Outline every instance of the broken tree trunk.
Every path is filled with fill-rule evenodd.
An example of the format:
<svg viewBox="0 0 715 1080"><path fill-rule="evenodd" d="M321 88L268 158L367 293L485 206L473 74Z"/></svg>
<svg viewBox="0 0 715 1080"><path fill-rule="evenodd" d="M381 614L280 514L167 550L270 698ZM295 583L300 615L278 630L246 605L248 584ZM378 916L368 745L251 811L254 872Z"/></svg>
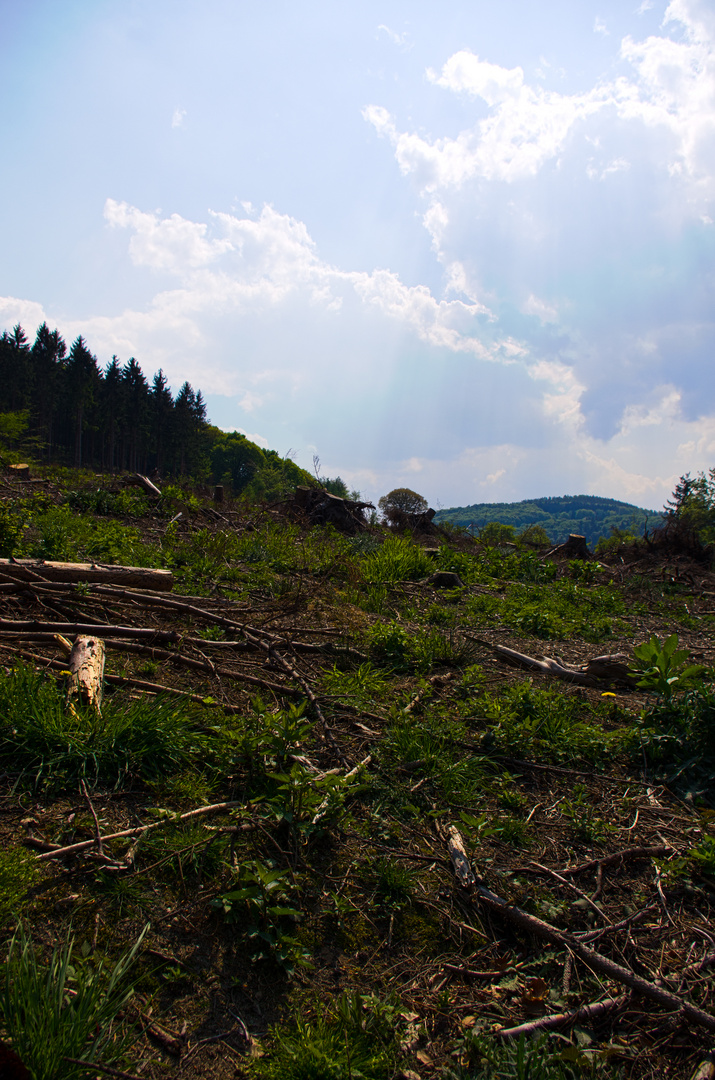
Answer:
<svg viewBox="0 0 715 1080"><path fill-rule="evenodd" d="M93 707L97 713L101 712L105 658L105 647L101 638L92 636L77 636L69 658L69 677L67 691L68 703L78 700L83 704Z"/></svg>
<svg viewBox="0 0 715 1080"><path fill-rule="evenodd" d="M77 583L82 582L112 584L135 588L142 588L155 591L170 591L173 586L173 574L167 570L118 565L110 565L91 563L70 563L27 559L21 560L2 558L0 562L0 576L35 582L38 578L50 581Z"/></svg>
<svg viewBox="0 0 715 1080"><path fill-rule="evenodd" d="M127 482L132 485L141 487L146 493L154 498L161 498L162 494L160 490L149 478L142 474L137 473L127 477Z"/></svg>

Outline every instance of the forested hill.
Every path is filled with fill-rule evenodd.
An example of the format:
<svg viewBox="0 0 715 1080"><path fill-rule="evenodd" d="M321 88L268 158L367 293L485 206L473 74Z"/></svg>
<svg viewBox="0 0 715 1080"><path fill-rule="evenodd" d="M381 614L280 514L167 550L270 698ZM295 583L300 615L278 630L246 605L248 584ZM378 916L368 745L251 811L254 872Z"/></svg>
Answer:
<svg viewBox="0 0 715 1080"><path fill-rule="evenodd" d="M541 525L553 543L561 543L571 532L584 535L589 545L593 545L602 537L610 537L614 528L641 536L646 520L650 529L660 521L661 515L658 511L648 510L621 501L597 496L579 495L541 498L511 503L484 503L439 510L434 521L472 527L477 531L493 521L514 527L518 534L531 525Z"/></svg>

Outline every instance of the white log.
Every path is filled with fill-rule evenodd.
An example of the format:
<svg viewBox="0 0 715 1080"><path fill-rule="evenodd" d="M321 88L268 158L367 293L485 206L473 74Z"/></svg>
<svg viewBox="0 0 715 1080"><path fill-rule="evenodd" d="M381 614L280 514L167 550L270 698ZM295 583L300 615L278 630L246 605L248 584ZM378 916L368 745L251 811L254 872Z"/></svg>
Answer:
<svg viewBox="0 0 715 1080"><path fill-rule="evenodd" d="M94 708L97 712L101 712L105 658L105 646L101 638L93 636L77 636L69 660L69 676L67 692L68 701L72 702L76 699Z"/></svg>
<svg viewBox="0 0 715 1080"><path fill-rule="evenodd" d="M155 591L170 591L173 586L173 575L169 570L117 565L86 563L73 563L27 559L21 560L1 558L0 563L0 574L4 577L9 577L29 581L37 580L38 576L49 581L74 583L81 582L122 585L126 587L143 588Z"/></svg>

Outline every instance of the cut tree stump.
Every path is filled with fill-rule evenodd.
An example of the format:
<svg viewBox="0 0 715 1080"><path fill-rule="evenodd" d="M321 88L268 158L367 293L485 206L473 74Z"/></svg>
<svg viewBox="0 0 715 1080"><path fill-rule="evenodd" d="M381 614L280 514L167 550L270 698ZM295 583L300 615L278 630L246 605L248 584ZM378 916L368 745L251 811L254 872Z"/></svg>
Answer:
<svg viewBox="0 0 715 1080"><path fill-rule="evenodd" d="M556 555L574 559L589 560L592 556L588 548L585 536L574 534L570 534L567 540L563 543L557 546L547 553L550 556Z"/></svg>
<svg viewBox="0 0 715 1080"><path fill-rule="evenodd" d="M110 565L91 563L72 563L26 559L10 559L2 558L0 562L0 576L6 578L10 577L18 580L35 581L39 578L54 582L114 584L134 588L140 588L155 591L171 591L173 584L173 574L167 570L118 565Z"/></svg>
<svg viewBox="0 0 715 1080"><path fill-rule="evenodd" d="M97 713L101 712L105 658L105 646L101 638L92 636L77 636L69 658L69 677L67 691L67 698L70 703L78 700L83 704L93 707Z"/></svg>
<svg viewBox="0 0 715 1080"><path fill-rule="evenodd" d="M299 509L307 518L311 525L321 525L330 524L340 531L351 534L368 529L368 524L363 511L367 509L374 509L374 505L370 503L341 498L332 494L321 488L310 488L298 486L292 498L292 505Z"/></svg>

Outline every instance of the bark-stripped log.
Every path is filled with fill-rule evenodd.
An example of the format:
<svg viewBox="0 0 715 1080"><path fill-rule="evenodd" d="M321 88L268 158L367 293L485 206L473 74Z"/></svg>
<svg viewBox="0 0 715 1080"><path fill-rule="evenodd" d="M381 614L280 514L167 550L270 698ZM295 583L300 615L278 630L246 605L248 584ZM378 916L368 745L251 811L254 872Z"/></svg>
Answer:
<svg viewBox="0 0 715 1080"><path fill-rule="evenodd" d="M92 636L78 636L74 644L69 660L69 678L67 692L68 701L72 702L76 699L93 708L99 713L101 709L105 660L105 647L101 638Z"/></svg>
<svg viewBox="0 0 715 1080"><path fill-rule="evenodd" d="M11 577L20 580L37 581L39 577L48 581L76 583L80 582L114 584L127 587L142 588L158 591L170 591L173 586L173 574L167 570L128 566L90 563L73 563L27 559L19 560L2 558L0 562L0 574L4 577Z"/></svg>

